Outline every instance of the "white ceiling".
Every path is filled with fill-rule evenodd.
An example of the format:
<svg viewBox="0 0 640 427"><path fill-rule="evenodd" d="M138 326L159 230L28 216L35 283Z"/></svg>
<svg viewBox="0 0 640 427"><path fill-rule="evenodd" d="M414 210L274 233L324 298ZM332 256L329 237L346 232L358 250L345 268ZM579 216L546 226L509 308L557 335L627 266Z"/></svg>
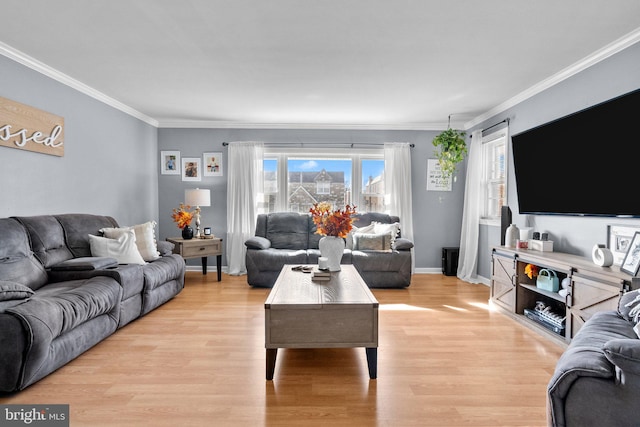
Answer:
<svg viewBox="0 0 640 427"><path fill-rule="evenodd" d="M232 127L442 129L450 114L453 127L467 126L631 44L640 41L640 0L627 0L283 0L1 0L0 52L159 127Z"/></svg>

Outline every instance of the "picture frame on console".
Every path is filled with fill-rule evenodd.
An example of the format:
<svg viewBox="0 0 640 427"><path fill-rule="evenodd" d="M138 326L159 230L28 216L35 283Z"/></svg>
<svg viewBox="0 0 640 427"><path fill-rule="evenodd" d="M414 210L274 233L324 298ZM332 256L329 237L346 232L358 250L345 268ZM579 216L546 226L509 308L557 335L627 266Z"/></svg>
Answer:
<svg viewBox="0 0 640 427"><path fill-rule="evenodd" d="M621 265L625 257L636 232L640 231L640 228L631 226L619 225L607 225L607 246L611 251L614 257L614 265Z"/></svg>
<svg viewBox="0 0 640 427"><path fill-rule="evenodd" d="M640 267L640 232L635 232L635 233L630 243L627 251L623 261L621 265L620 270L629 274L635 277L637 274Z"/></svg>

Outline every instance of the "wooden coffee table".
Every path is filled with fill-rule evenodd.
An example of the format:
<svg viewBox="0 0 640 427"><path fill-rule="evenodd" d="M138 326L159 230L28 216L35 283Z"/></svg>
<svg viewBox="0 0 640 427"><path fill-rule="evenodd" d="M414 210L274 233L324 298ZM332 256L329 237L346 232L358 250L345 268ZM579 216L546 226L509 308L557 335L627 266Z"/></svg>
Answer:
<svg viewBox="0 0 640 427"><path fill-rule="evenodd" d="M311 274L292 270L293 265L284 265L265 303L266 380L273 379L278 348L326 348L365 347L370 379L375 379L377 375L378 316L379 304L353 265L341 265L342 271L331 273L331 281L313 281Z"/></svg>

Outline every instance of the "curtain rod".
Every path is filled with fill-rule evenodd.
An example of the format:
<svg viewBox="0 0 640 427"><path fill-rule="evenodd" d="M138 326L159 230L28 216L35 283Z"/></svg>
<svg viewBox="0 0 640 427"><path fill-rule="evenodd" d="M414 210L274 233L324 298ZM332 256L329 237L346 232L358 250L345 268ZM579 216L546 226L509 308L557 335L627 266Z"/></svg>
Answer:
<svg viewBox="0 0 640 427"><path fill-rule="evenodd" d="M484 132L503 123L505 123L509 124L509 118L506 118L500 122L496 123L493 125L486 128L482 130Z"/></svg>
<svg viewBox="0 0 640 427"><path fill-rule="evenodd" d="M265 143L265 145L276 146L284 146L297 145L302 147L306 144L311 145L315 147L330 146L347 146L350 148L354 148L356 145L361 146L383 146L385 143L342 143L338 142L334 143L315 143L293 142L282 142L280 143ZM229 142L224 142L221 144L225 147L229 145ZM410 148L414 148L416 144L409 144Z"/></svg>

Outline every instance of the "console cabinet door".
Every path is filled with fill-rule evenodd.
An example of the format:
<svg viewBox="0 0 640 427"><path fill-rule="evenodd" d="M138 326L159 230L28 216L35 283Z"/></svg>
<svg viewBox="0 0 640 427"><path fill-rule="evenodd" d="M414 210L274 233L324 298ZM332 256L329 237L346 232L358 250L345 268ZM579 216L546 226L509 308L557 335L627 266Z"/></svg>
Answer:
<svg viewBox="0 0 640 427"><path fill-rule="evenodd" d="M612 283L604 283L574 274L572 278L571 288L567 301L567 318L568 336L573 338L587 320L597 312L608 310L616 310L621 291L621 287Z"/></svg>
<svg viewBox="0 0 640 427"><path fill-rule="evenodd" d="M516 288L515 284L516 268L516 261L515 257L510 257L499 255L494 253L492 259L491 301L510 312L515 313L516 305Z"/></svg>

